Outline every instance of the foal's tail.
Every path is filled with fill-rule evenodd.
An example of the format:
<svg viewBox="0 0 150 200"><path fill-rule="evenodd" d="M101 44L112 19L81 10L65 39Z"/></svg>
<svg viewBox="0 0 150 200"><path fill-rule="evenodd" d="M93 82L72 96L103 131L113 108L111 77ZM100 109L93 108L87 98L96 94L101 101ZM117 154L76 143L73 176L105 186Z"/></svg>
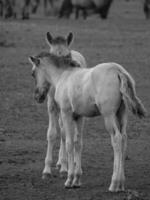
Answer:
<svg viewBox="0 0 150 200"><path fill-rule="evenodd" d="M142 118L146 116L146 111L143 104L142 104L141 100L137 97L135 87L135 82L131 76L131 75L127 73L127 72L123 70L124 71L120 70L122 71L118 70L120 71L118 75L118 76L120 80L121 85L120 87L120 91L122 95L122 97L124 101L132 111L134 115L139 116L137 117Z"/></svg>

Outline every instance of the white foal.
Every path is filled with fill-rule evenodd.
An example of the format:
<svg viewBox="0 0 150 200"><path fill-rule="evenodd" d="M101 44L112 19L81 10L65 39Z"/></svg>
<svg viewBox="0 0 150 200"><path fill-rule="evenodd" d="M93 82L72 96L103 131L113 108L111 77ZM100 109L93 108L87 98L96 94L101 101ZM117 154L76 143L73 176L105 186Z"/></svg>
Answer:
<svg viewBox="0 0 150 200"><path fill-rule="evenodd" d="M143 117L145 116L145 110L140 100L136 95L134 80L123 67L115 63L103 63L89 69L85 69L81 68L77 65L73 67L72 64L72 59L68 59L64 57L59 57L52 54L46 53L43 52L36 56L29 59L33 66L33 73L35 74L36 84L35 97L36 101L41 103L45 100L48 86L52 84L55 89L55 101L60 111L66 138L66 147L68 162L68 176L64 187L80 187L80 180L82 172L81 165L82 139L82 123L83 117L91 117L100 115L104 116L105 126L111 137L111 141L114 152L114 163L112 179L109 190L115 192L124 190L124 183L125 179L124 170L124 164L127 139L126 131L127 119L127 111L129 107L136 116ZM74 165L74 158L76 159L76 163ZM74 140L75 136L77 140Z"/></svg>
<svg viewBox="0 0 150 200"><path fill-rule="evenodd" d="M51 167L53 159L52 158L52 153L55 140L58 133L60 132L61 137L59 153L58 160L56 166L59 170L60 167L60 171L61 177L66 171L67 173L67 158L65 144L65 134L62 121L60 116L58 113L57 107L54 98L55 89L51 86L48 93L48 100L47 105L48 109L49 121L49 125L47 133L47 139L48 143L46 156L45 161L45 165L43 171L43 179L50 177L51 173ZM52 35L48 32L46 36L46 40L50 48L50 53L55 55L58 56L71 57L71 59L79 64L82 68L86 68L87 66L86 61L83 55L77 51L73 50L70 50L70 45L73 39L73 34L71 33L70 32L66 38L61 36L56 37L52 37Z"/></svg>

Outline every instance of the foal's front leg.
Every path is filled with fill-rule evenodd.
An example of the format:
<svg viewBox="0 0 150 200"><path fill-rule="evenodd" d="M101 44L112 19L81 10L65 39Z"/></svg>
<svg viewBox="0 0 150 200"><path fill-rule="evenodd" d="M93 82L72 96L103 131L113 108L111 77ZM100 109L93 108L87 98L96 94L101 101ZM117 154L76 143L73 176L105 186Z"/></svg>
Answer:
<svg viewBox="0 0 150 200"><path fill-rule="evenodd" d="M68 174L67 179L65 183L65 187L68 188L72 187L72 184L74 176L74 141L75 129L75 125L73 120L72 117L71 113L66 112L62 112L61 115L64 128L66 136L66 148L68 163Z"/></svg>
<svg viewBox="0 0 150 200"><path fill-rule="evenodd" d="M43 171L43 175L42 178L45 179L50 177L52 172L51 171L51 167L53 159L52 158L52 153L54 144L56 139L57 133L59 131L58 118L58 114L56 108L57 110L55 103L54 104L54 99L50 96L48 96L48 109L49 121L49 125L47 133L47 139L48 143L46 156L45 161L45 166Z"/></svg>
<svg viewBox="0 0 150 200"><path fill-rule="evenodd" d="M67 160L66 145L66 141L65 143L66 139L65 132L61 116L60 114L59 119L59 125L61 134L59 135L61 135L60 146L59 152L59 156L56 166L57 169L61 168L60 169L60 176L63 177L64 177L64 175L67 171Z"/></svg>

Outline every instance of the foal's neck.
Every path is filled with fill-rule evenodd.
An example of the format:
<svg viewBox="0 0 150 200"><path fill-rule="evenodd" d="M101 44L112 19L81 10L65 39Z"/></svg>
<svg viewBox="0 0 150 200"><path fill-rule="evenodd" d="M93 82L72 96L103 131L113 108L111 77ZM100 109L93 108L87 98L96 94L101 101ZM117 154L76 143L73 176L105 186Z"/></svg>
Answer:
<svg viewBox="0 0 150 200"><path fill-rule="evenodd" d="M55 87L59 81L61 76L65 70L66 69L60 68L58 68L54 66L49 66L51 67L47 68L47 74L46 72L48 80L50 83L51 84Z"/></svg>
<svg viewBox="0 0 150 200"><path fill-rule="evenodd" d="M59 81L61 76L65 71L69 71L75 69L75 68L79 68L80 66L77 62L72 60L71 55L63 57L64 56L60 57L50 54L48 57L48 59L45 59L46 73L47 78L50 83L54 86L56 86L58 82Z"/></svg>

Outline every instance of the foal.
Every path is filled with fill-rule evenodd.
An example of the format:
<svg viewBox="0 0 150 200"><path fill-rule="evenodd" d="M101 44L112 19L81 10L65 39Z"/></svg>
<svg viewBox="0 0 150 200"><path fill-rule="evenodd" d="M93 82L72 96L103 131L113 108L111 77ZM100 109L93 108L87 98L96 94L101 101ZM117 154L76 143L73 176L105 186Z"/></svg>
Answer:
<svg viewBox="0 0 150 200"><path fill-rule="evenodd" d="M83 117L92 117L100 115L104 116L105 126L111 137L111 141L114 152L114 163L112 179L109 190L115 192L124 190L124 183L125 179L124 172L124 165L127 137L126 133L127 117L127 109L130 108L132 112L140 118L145 116L145 110L140 100L136 95L134 80L124 68L118 64L114 63L103 63L89 69L82 69L77 66L71 67L72 60L69 60L63 57L59 57L48 53L40 53L39 55L30 57L29 59L33 66L32 70L35 75L36 83L35 97L36 101L42 103L45 99L48 91L47 89L50 83L55 89L55 100L60 111L65 131L66 141L66 147L68 162L68 176L64 187L80 187L80 180L82 172L81 163L82 139L82 123ZM74 158L76 159L76 163L74 165ZM76 134L76 140L73 139Z"/></svg>
<svg viewBox="0 0 150 200"><path fill-rule="evenodd" d="M71 31L66 38L61 36L54 37L48 32L47 31L46 40L46 41L50 49L49 48L50 53L56 55L56 56L60 56L71 57L72 59L73 60L77 62L80 66L86 68L87 66L86 61L83 55L79 52L74 50L70 50L70 46L73 40L73 34Z"/></svg>
<svg viewBox="0 0 150 200"><path fill-rule="evenodd" d="M59 113L57 107L56 103L54 99L55 87L51 86L48 93L48 100L47 105L48 109L49 121L49 125L47 133L47 138L48 142L47 151L45 159L45 166L44 166L42 178L45 179L49 178L51 174L52 153L53 149L54 141L56 137L58 132L61 132L61 139L60 144L59 157L56 166L58 168L60 168L60 172L61 176L66 172L67 172L67 159L65 145L65 135L62 121ZM48 44L50 53L57 56L62 57L69 58L67 59L72 59L73 63L75 61L79 66L85 68L87 67L85 59L82 54L77 51L73 50L70 50L70 46L72 42L73 38L73 34L70 32L67 37L60 36L54 37L48 31L46 37L46 41Z"/></svg>

